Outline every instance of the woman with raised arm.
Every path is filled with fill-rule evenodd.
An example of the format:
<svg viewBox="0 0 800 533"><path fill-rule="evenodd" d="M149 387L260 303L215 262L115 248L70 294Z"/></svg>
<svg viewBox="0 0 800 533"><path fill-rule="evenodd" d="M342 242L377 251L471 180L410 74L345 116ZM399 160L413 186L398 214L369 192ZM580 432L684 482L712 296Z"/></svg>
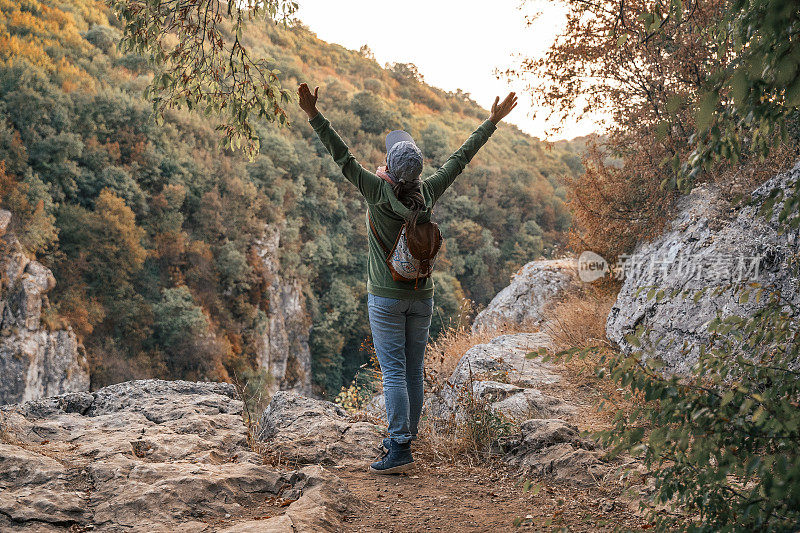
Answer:
<svg viewBox="0 0 800 533"><path fill-rule="evenodd" d="M434 286L431 278L397 282L387 262L387 251L403 229L428 222L434 205L496 129L497 124L518 104L515 93L511 92L502 102L496 97L489 116L434 174L424 179L420 177L423 167L423 156L410 134L401 130L392 131L386 137L386 167L379 167L374 174L360 165L330 123L317 109L319 86L312 93L306 83L301 83L298 89L300 107L305 111L314 130L347 179L357 187L367 201L368 267L367 276L368 312L373 341L382 372L389 437L382 442L387 451L382 459L372 464L369 470L380 475L408 471L414 467L410 444L416 437L423 401L423 379L424 357L432 315Z"/></svg>

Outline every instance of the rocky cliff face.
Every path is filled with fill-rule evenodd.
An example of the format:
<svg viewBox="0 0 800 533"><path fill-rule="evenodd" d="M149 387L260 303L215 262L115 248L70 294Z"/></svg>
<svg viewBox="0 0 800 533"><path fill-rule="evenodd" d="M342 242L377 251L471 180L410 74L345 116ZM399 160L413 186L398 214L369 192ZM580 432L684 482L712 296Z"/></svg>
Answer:
<svg viewBox="0 0 800 533"><path fill-rule="evenodd" d="M0 278L2 282L0 290L0 404L20 402L71 391L84 391L89 389L88 366L83 348L78 342L71 329L50 331L41 322L41 312L49 307L47 292L54 287L56 282L50 270L28 257L14 234L6 231L11 220L11 213L0 209Z"/></svg>
<svg viewBox="0 0 800 533"><path fill-rule="evenodd" d="M278 254L280 235L277 228L268 227L262 239L256 242L256 251L262 261L265 274L268 278L269 320L267 329L262 336L258 354L260 366L271 374L275 380L274 390L295 390L305 393L311 393L311 356L308 343L310 326L310 319L307 313L302 288L298 280L281 272Z"/></svg>
<svg viewBox="0 0 800 533"><path fill-rule="evenodd" d="M665 362L667 371L687 373L696 361L700 346L709 343L708 323L717 316L750 316L764 305L765 299L742 302L731 284L752 282L780 290L783 297L796 306L800 304L800 285L791 264L797 260L799 230L783 231L778 221L783 201L777 201L772 217L766 218L758 212L771 193L776 188L789 196L798 185L800 170L799 163L793 170L775 177L754 191L752 203L733 213L714 188L699 187L681 201L679 214L666 233L654 241L640 244L629 259L625 280L607 320L607 336L627 353L634 349L624 337L640 327L649 332L649 348ZM654 298L650 289L663 292L661 298Z"/></svg>
<svg viewBox="0 0 800 533"><path fill-rule="evenodd" d="M528 263L516 274L509 285L496 295L487 307L477 315L473 323L473 331L478 331L495 329L500 330L509 327L514 329L535 328L542 325L546 320L545 308L554 302L565 290L578 283L577 264L573 259L558 259L556 260L539 260Z"/></svg>

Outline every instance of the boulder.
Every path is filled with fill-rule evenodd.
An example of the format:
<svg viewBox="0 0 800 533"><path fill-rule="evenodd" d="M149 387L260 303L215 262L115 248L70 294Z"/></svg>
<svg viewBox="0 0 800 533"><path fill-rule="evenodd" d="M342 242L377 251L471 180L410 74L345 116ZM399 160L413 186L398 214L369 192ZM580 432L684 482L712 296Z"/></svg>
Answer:
<svg viewBox="0 0 800 533"><path fill-rule="evenodd" d="M486 308L477 315L473 323L473 331L496 330L501 331L506 328L517 329L537 328L545 322L545 312L566 290L579 284L577 273L577 262L573 259L556 259L552 260L538 260L528 263L514 275L510 284L495 296Z"/></svg>
<svg viewBox="0 0 800 533"><path fill-rule="evenodd" d="M535 387L557 383L562 379L555 366L541 361L539 356L528 358L528 354L550 346L550 337L544 333L519 333L499 336L487 343L474 346L463 355L444 387L435 396L429 397L425 407L436 418L444 420L461 419L470 403L469 393L471 389L473 401L488 405L491 410L502 414L512 419L522 420L536 416L567 416L575 412L575 408L558 399L541 392Z"/></svg>
<svg viewBox="0 0 800 533"><path fill-rule="evenodd" d="M787 196L792 194L800 178L800 163L789 172L774 177L753 192L752 202L737 210L731 209L715 188L699 186L679 202L679 213L665 233L653 241L640 243L624 265L625 280L607 320L606 330L608 338L629 354L635 349L625 339L639 328L645 332L646 355L657 354L665 364L665 372L688 373L697 359L700 347L710 342L707 326L716 316L750 316L763 306L766 299L751 298L743 304L731 284L755 282L778 290L786 300L796 306L800 305L800 284L791 263L797 259L799 229L783 229L777 220L784 200L778 200L771 218L766 218L758 212L775 188ZM651 292L663 291L664 298L656 299Z"/></svg>
<svg viewBox="0 0 800 533"><path fill-rule="evenodd" d="M503 461L520 469L523 475L543 476L578 485L594 485L607 473L608 467L601 459L594 442L581 437L576 427L560 419L532 419L521 424L519 434L505 440L501 445L506 452Z"/></svg>
<svg viewBox="0 0 800 533"><path fill-rule="evenodd" d="M355 503L352 496L344 489L340 480L318 467L283 472L267 465L248 445L248 429L242 421L242 406L230 384L145 380L112 385L92 393L78 392L0 408L0 488L0 531L116 531L151 532L184 531L341 531L341 512Z"/></svg>
<svg viewBox="0 0 800 533"><path fill-rule="evenodd" d="M262 414L258 439L264 443L272 454L292 463L303 464L344 465L359 465L374 459L376 447L382 438L381 430L372 423L354 420L344 409L333 403L303 396L293 391L279 391L272 398L270 403Z"/></svg>
<svg viewBox="0 0 800 533"><path fill-rule="evenodd" d="M491 403L492 410L503 414L511 419L518 420L533 417L562 417L569 418L577 413L576 407L557 398L535 389L527 388L517 393Z"/></svg>
<svg viewBox="0 0 800 533"><path fill-rule="evenodd" d="M86 391L89 387L88 363L84 349L70 328L50 330L41 320L42 312L50 306L47 293L55 287L56 281L51 271L39 262L30 259L13 232L6 232L4 227L0 241L0 346L0 404L14 403L72 391ZM10 212L0 212L0 227L7 226L10 220Z"/></svg>
<svg viewBox="0 0 800 533"><path fill-rule="evenodd" d="M448 381L455 389L469 381L493 379L497 381L512 383L526 387L534 387L545 384L557 383L561 378L555 365L544 363L538 358L527 358L528 354L551 346L551 338L546 333L519 333L498 336L487 343L474 346L463 355Z"/></svg>

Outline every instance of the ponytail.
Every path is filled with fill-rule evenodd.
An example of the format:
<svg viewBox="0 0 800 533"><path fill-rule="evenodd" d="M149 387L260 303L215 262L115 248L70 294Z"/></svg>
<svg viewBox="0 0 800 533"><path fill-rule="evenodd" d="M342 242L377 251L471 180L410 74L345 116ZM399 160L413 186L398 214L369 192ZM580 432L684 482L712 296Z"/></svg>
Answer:
<svg viewBox="0 0 800 533"><path fill-rule="evenodd" d="M418 177L412 181L398 181L392 184L392 190L399 201L413 213L408 220L409 230L412 232L416 225L417 219L421 211L425 210L425 201L421 191L421 182Z"/></svg>

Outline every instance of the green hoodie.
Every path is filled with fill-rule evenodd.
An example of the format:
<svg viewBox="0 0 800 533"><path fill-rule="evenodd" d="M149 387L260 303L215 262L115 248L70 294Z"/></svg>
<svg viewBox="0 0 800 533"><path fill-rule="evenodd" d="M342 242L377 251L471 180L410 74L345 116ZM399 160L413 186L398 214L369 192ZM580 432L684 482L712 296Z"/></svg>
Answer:
<svg viewBox="0 0 800 533"><path fill-rule="evenodd" d="M379 237L389 248L393 246L404 222L412 213L396 198L389 183L362 167L351 153L345 143L322 114L318 114L308 121L347 179L356 186L367 201L368 209ZM426 208L419 216L419 222L426 222L430 220L432 208L441 196L484 144L496 129L496 125L487 118L467 140L434 174L423 180L421 188ZM434 285L432 277L419 282L415 288L415 282L394 281L386 261L386 254L370 229L368 218L365 212L368 238L368 258L367 291L373 295L390 298L415 300L433 297Z"/></svg>

